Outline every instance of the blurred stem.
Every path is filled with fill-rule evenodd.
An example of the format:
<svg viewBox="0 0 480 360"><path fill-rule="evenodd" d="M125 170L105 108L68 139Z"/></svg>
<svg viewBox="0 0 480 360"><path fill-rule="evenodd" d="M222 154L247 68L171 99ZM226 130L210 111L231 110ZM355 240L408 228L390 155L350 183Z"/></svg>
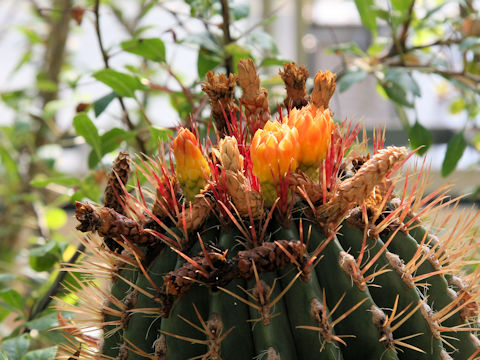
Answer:
<svg viewBox="0 0 480 360"><path fill-rule="evenodd" d="M62 65L64 64L65 48L70 29L69 24L71 18L70 14L72 5L72 0L55 0L53 4L54 9L58 9L56 16L51 15L51 23L44 60L44 69L46 80L50 81L53 83L58 84ZM56 89L55 91L41 92L40 95L44 104L57 98L58 92Z"/></svg>
<svg viewBox="0 0 480 360"><path fill-rule="evenodd" d="M402 30L399 38L399 42L402 49L402 52L404 52L406 48L406 41L408 36L408 32L412 21L413 15L413 10L415 6L415 0L412 0L408 10L408 14L407 17L403 23Z"/></svg>
<svg viewBox="0 0 480 360"><path fill-rule="evenodd" d="M228 45L233 42L230 32L230 13L228 4L228 0L221 0L222 14L223 21L222 24L224 46ZM225 54L225 59L226 75L233 73L234 66L233 65L233 56Z"/></svg>
<svg viewBox="0 0 480 360"><path fill-rule="evenodd" d="M51 14L49 18L50 26L48 37L46 42L46 46L41 74L45 80L55 85L55 89L47 91L40 91L39 95L42 105L42 109L51 101L58 98L58 88L59 78L63 64L64 64L66 43L69 34L72 2L71 0L56 0L52 3L54 9L59 9ZM36 134L35 139L35 149L44 144L48 141L47 136L49 130L44 119L41 120L39 129ZM52 122L54 125L55 121L53 118Z"/></svg>
<svg viewBox="0 0 480 360"><path fill-rule="evenodd" d="M397 35L393 20L390 16L388 22L392 32L392 37L393 43L386 57L390 58L399 55L401 59L402 64L405 63L404 55L407 51L406 46L406 42L413 15L413 11L415 4L415 0L412 0L407 12L407 15L402 25L402 29L398 37ZM390 13L394 10L390 9Z"/></svg>

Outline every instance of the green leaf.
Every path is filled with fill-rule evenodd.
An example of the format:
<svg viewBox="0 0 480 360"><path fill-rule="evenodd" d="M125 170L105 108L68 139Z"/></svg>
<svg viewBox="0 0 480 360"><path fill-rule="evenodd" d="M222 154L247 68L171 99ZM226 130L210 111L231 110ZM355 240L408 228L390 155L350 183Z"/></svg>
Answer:
<svg viewBox="0 0 480 360"><path fill-rule="evenodd" d="M95 115L95 117L98 117L118 95L114 92L110 92L110 93L98 99L93 103L93 107Z"/></svg>
<svg viewBox="0 0 480 360"><path fill-rule="evenodd" d="M363 25L371 32L375 38L377 34L377 30L376 13L372 9L374 5L374 0L354 0L361 19Z"/></svg>
<svg viewBox="0 0 480 360"><path fill-rule="evenodd" d="M5 289L0 291L0 298L8 305L18 310L23 311L23 304L21 295L16 291L13 289Z"/></svg>
<svg viewBox="0 0 480 360"><path fill-rule="evenodd" d="M94 150L90 151L88 158L88 166L90 169L94 169L101 160L101 158L104 156L99 157Z"/></svg>
<svg viewBox="0 0 480 360"><path fill-rule="evenodd" d="M224 49L227 55L229 55L233 57L233 61L234 67L233 71L236 73L238 72L237 65L238 67L238 63L239 59L252 58L251 52L249 50L242 46L236 43L232 43L225 46Z"/></svg>
<svg viewBox="0 0 480 360"><path fill-rule="evenodd" d="M20 60L18 62L14 69L13 69L11 73L14 74L18 72L23 66L31 61L33 57L33 52L31 49L27 49L24 53Z"/></svg>
<svg viewBox="0 0 480 360"><path fill-rule="evenodd" d="M58 257L53 254L49 253L42 256L30 256L28 259L28 264L29 262L31 268L37 272L48 271L57 263L58 259Z"/></svg>
<svg viewBox="0 0 480 360"><path fill-rule="evenodd" d="M408 101L406 92L405 91L402 87L395 82L391 81L389 81L382 83L381 86L385 92L388 98L400 105L402 105L408 107L413 107L412 103Z"/></svg>
<svg viewBox="0 0 480 360"><path fill-rule="evenodd" d="M55 359L55 358L57 351L57 346L31 351L29 352L25 355L24 360L50 360Z"/></svg>
<svg viewBox="0 0 480 360"><path fill-rule="evenodd" d="M193 19L194 17L207 19L218 13L220 6L213 6L215 0L185 0L185 4L186 2L190 7L190 15Z"/></svg>
<svg viewBox="0 0 480 360"><path fill-rule="evenodd" d="M467 37L460 43L459 48L460 51L465 51L472 48L477 46L480 45L480 38L478 37Z"/></svg>
<svg viewBox="0 0 480 360"><path fill-rule="evenodd" d="M207 72L214 69L216 67L222 62L222 58L215 52L213 52L201 46L198 53L197 64L197 70L199 78L204 78Z"/></svg>
<svg viewBox="0 0 480 360"><path fill-rule="evenodd" d="M285 64L290 62L290 60L281 59L268 57L262 60L260 64L260 67L279 66L281 66Z"/></svg>
<svg viewBox="0 0 480 360"><path fill-rule="evenodd" d="M10 107L15 110L18 110L19 107L26 97L26 91L24 90L17 90L13 91L1 92L0 97L3 100L4 104Z"/></svg>
<svg viewBox="0 0 480 360"><path fill-rule="evenodd" d="M417 149L419 146L424 146L417 151L417 155L423 155L429 148L433 142L433 135L423 126L417 121L410 129L408 134L410 143L410 147L413 149Z"/></svg>
<svg viewBox="0 0 480 360"><path fill-rule="evenodd" d="M102 82L108 86L120 96L127 97L135 98L135 90L141 90L146 89L135 76L134 76L111 69L103 69L93 74L93 77Z"/></svg>
<svg viewBox="0 0 480 360"><path fill-rule="evenodd" d="M10 152L5 148L0 146L0 170L2 166L5 171L7 179L8 179L13 182L18 182L19 180L18 166L16 162L10 154Z"/></svg>
<svg viewBox="0 0 480 360"><path fill-rule="evenodd" d="M340 92L344 92L354 84L362 81L366 78L368 74L365 70L361 69L356 69L354 70L347 70L347 71L341 78L338 83Z"/></svg>
<svg viewBox="0 0 480 360"><path fill-rule="evenodd" d="M14 275L10 274L9 274L3 273L5 274L0 274L0 284L9 282L16 278Z"/></svg>
<svg viewBox="0 0 480 360"><path fill-rule="evenodd" d="M53 81L46 79L43 78L39 76L37 79L36 84L37 89L42 91L44 92L48 92L52 93L57 91L58 89L58 85Z"/></svg>
<svg viewBox="0 0 480 360"><path fill-rule="evenodd" d="M202 32L204 33L198 33L190 34L184 39L180 42L190 43L191 44L198 45L207 49L213 52L220 54L221 50L221 49L214 38L213 38L211 34L207 32Z"/></svg>
<svg viewBox="0 0 480 360"><path fill-rule="evenodd" d="M31 186L42 188L52 183L69 187L79 186L81 182L78 178L68 176L64 176L52 177L48 178L43 174L37 174L34 178L30 183Z"/></svg>
<svg viewBox="0 0 480 360"><path fill-rule="evenodd" d="M44 41L37 31L34 30L25 26L21 26L17 28L19 29L18 30L24 34L32 44L39 44L44 42Z"/></svg>
<svg viewBox="0 0 480 360"><path fill-rule="evenodd" d="M57 230L63 227L66 223L68 219L68 217L64 209L58 208L48 208L45 215L47 225L50 230Z"/></svg>
<svg viewBox="0 0 480 360"><path fill-rule="evenodd" d="M30 344L29 336L25 334L20 336L6 340L2 343L0 347L0 351L3 351L7 356L9 360L21 360L27 351Z"/></svg>
<svg viewBox="0 0 480 360"><path fill-rule="evenodd" d="M473 145L474 145L478 152L479 151L480 153L480 132L475 135L475 136L472 140Z"/></svg>
<svg viewBox="0 0 480 360"><path fill-rule="evenodd" d="M94 168L105 154L107 154L117 149L123 141L126 141L136 136L136 131L127 131L120 128L113 128L105 133L100 137L101 145L101 155L99 158L93 150L89 155L89 167Z"/></svg>
<svg viewBox="0 0 480 360"><path fill-rule="evenodd" d="M413 95L418 97L421 96L421 92L420 88L418 84L414 79L412 75L403 68L387 68L385 71L385 78L387 82L393 82L397 84L405 90L411 92Z"/></svg>
<svg viewBox="0 0 480 360"><path fill-rule="evenodd" d="M30 321L26 323L26 326L30 329L35 329L39 331L51 329L54 327L58 326L58 315L56 311L37 318Z"/></svg>
<svg viewBox="0 0 480 360"><path fill-rule="evenodd" d="M174 135L173 131L167 128L159 128L154 126L150 126L151 135L153 139L158 139L158 141L165 143L169 141L170 137Z"/></svg>
<svg viewBox="0 0 480 360"><path fill-rule="evenodd" d="M95 202L99 202L102 191L99 186L95 179L94 174L90 174L87 178L84 179L79 188L72 196L71 199L72 202L78 201L82 201L85 199L89 199Z"/></svg>
<svg viewBox="0 0 480 360"><path fill-rule="evenodd" d="M225 46L225 51L228 55L241 57L246 58L251 57L251 51L242 46L236 43L232 43Z"/></svg>
<svg viewBox="0 0 480 360"><path fill-rule="evenodd" d="M235 3L232 5L230 5L230 12L233 20L235 21L246 18L249 16L250 10L250 4L246 3Z"/></svg>
<svg viewBox="0 0 480 360"><path fill-rule="evenodd" d="M192 107L191 107L190 103L183 92L179 91L180 92L174 92L169 94L170 103L172 106L177 112L180 118L183 119L190 115L192 111Z"/></svg>
<svg viewBox="0 0 480 360"><path fill-rule="evenodd" d="M331 46L327 48L326 52L329 54L334 54L332 53L338 54L347 53L360 56L362 57L366 55L364 51L359 47L357 43L353 42L345 42L347 43L336 44Z"/></svg>
<svg viewBox="0 0 480 360"><path fill-rule="evenodd" d="M278 55L278 49L276 45L276 43L272 36L268 33L264 31L260 30L259 30L250 34L248 41L248 43L255 45L256 45L262 49L274 55Z"/></svg>
<svg viewBox="0 0 480 360"><path fill-rule="evenodd" d="M80 113L75 116L73 123L75 129L78 134L84 137L85 141L91 146L93 150L100 159L102 155L100 150L102 149L101 140L97 129L94 124L85 113Z"/></svg>
<svg viewBox="0 0 480 360"><path fill-rule="evenodd" d="M66 102L63 100L53 100L51 101L50 101L46 104L45 105L43 109L43 116L46 120L51 121L52 121L54 116L56 115L59 110L65 107Z"/></svg>
<svg viewBox="0 0 480 360"><path fill-rule="evenodd" d="M388 39L380 37L377 37L370 45L367 50L367 54L372 57L378 57L382 52L386 50L389 45Z"/></svg>
<svg viewBox="0 0 480 360"><path fill-rule="evenodd" d="M135 136L136 134L135 132L127 131L120 128L113 128L105 133L101 136L102 150L102 154L106 154L113 151L118 148L122 141L127 140Z"/></svg>
<svg viewBox="0 0 480 360"><path fill-rule="evenodd" d="M455 169L458 162L462 156L467 146L467 143L462 132L456 134L452 137L448 143L446 152L441 171L442 176L445 177L447 176Z"/></svg>
<svg viewBox="0 0 480 360"><path fill-rule="evenodd" d="M161 39L157 38L139 38L126 41L121 43L121 48L125 51L138 55L150 60L157 62L165 62L165 44Z"/></svg>
<svg viewBox="0 0 480 360"><path fill-rule="evenodd" d="M0 306L0 323L12 312L8 309L1 307L1 303ZM2 355L3 353L0 349L0 360L2 359Z"/></svg>
<svg viewBox="0 0 480 360"><path fill-rule="evenodd" d="M55 241L53 240L42 246L31 249L29 253L29 263L32 269L38 272L47 271L51 269L58 261L58 255L57 257L58 248Z"/></svg>
<svg viewBox="0 0 480 360"><path fill-rule="evenodd" d="M399 11L404 14L406 15L407 12L410 7L413 0L391 0L392 5L394 10Z"/></svg>
<svg viewBox="0 0 480 360"><path fill-rule="evenodd" d="M453 114L457 114L466 109L466 104L463 98L458 98L450 104L450 113Z"/></svg>

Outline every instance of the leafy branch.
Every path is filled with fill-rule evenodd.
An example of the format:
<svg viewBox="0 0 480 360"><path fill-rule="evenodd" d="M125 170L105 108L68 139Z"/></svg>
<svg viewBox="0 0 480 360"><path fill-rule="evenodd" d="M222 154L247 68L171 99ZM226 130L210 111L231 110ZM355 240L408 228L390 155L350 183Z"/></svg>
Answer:
<svg viewBox="0 0 480 360"><path fill-rule="evenodd" d="M345 91L355 83L363 81L368 75L373 75L377 82L379 91L394 103L403 127L407 133L412 147L424 146L416 153L422 155L433 142L433 135L419 121L417 112L407 112L406 109L415 109L415 100L421 96L420 88L413 74L419 73L442 77L459 92L461 101L454 100L456 114L464 110L466 114L465 125L459 126L462 130L451 139L443 162L442 175L447 176L454 170L466 147L453 144L467 141L463 131L469 126L475 128L473 120L480 110L477 104L480 99L480 69L478 63L480 39L478 13L472 6L459 6L460 18L446 14L436 17L441 12L446 2L430 9L415 0L386 2L386 7L381 7L371 0L355 0L363 25L372 33L373 41L368 50L363 50L353 43L336 45L332 50L341 57L343 65L338 74L340 91ZM382 38L377 32L377 21L385 21L390 31L388 37ZM474 137L470 144L480 150L479 137ZM453 54L460 54L463 61L460 65ZM421 9L426 15L419 18L416 12ZM414 114L413 125L409 118Z"/></svg>
<svg viewBox="0 0 480 360"><path fill-rule="evenodd" d="M103 42L100 25L100 18L99 14L100 0L95 0L94 8L95 22L95 27L98 43L103 60L105 69L110 69L109 60L109 56L104 47ZM118 100L120 104L123 113L123 117L126 124L131 131L137 129L131 120L127 110L122 96L118 96ZM137 134L136 136L136 140L140 149L144 153L146 153L145 143L141 137Z"/></svg>

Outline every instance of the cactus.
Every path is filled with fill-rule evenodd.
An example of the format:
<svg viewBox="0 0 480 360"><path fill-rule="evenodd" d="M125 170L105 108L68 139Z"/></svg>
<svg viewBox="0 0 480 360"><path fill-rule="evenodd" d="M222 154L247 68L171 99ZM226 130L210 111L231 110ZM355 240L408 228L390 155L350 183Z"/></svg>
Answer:
<svg viewBox="0 0 480 360"><path fill-rule="evenodd" d="M230 99L227 110L217 100L229 78L228 94L232 95L235 77L219 77L210 73L204 90L211 96L213 117L217 124L217 145L203 146L200 138L182 127L171 147L175 160L143 158L136 168L151 184L131 191L125 187L129 171L125 153L120 154L107 184L104 207L88 203L75 204L79 231L91 233L82 239L89 250L83 263L66 270L92 275L78 280L79 304L75 311L87 313L91 319L63 319L62 326L73 339L66 358L181 360L192 359L232 360L355 359L478 359L480 350L477 332L479 271L462 274L462 266L474 263L470 255L477 246L470 231L478 215L463 218L455 227L441 231L426 228L421 219L452 203L443 187L423 198L426 177L423 169L403 179L396 174L410 155L405 148L383 146L383 138L375 134L373 155L358 152L367 144L357 140L359 125L333 123L329 102L335 88L335 74L318 71L311 96L305 95L306 70L290 63L282 74L288 88L288 112L274 120L265 107L256 69L251 61L240 64L240 85L249 91L241 100L250 113L245 122L239 120L239 110ZM103 337L94 338L85 329L102 329ZM396 182L399 195L393 195Z"/></svg>

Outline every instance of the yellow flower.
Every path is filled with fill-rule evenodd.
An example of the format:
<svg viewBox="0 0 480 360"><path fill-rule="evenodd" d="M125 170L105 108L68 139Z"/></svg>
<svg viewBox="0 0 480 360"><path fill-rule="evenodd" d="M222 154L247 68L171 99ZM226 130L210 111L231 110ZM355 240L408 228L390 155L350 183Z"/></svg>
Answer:
<svg viewBox="0 0 480 360"><path fill-rule="evenodd" d="M291 127L297 129L300 141L298 162L301 169L311 177L315 177L321 161L325 159L327 150L330 144L331 136L334 126L329 108L325 110L316 108L312 103L299 110L294 108L290 112L289 117L284 121Z"/></svg>
<svg viewBox="0 0 480 360"><path fill-rule="evenodd" d="M268 121L263 129L257 130L251 143L250 150L251 159L253 164L253 172L258 177L267 204L272 204L276 197L275 184L279 182L280 178L286 175L288 171L295 171L298 165L297 161L299 150L298 144L299 142L298 132L296 128L291 128L286 124L282 124L276 121Z"/></svg>
<svg viewBox="0 0 480 360"><path fill-rule="evenodd" d="M207 182L206 177L210 175L210 170L207 162L201 152L195 135L187 129L181 128L174 140L172 147L176 162L176 175L179 182L186 197L189 201L193 201L196 195L203 189Z"/></svg>

